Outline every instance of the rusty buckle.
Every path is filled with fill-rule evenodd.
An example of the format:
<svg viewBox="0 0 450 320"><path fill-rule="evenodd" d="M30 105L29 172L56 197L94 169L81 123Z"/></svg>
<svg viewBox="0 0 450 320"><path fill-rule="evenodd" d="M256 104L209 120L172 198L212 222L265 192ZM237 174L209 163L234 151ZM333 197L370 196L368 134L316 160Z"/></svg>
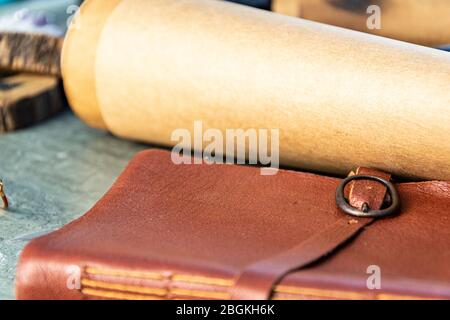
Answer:
<svg viewBox="0 0 450 320"><path fill-rule="evenodd" d="M382 178L370 175L355 175L348 177L341 182L336 191L336 201L337 205L341 210L347 214L352 216L361 217L378 218L388 216L396 213L399 207L399 197L397 192L393 184L386 180ZM364 206L361 210L350 205L345 198L344 194L344 190L347 184L354 180L371 180L376 181L382 184L386 187L388 192L390 196L390 204L388 208L377 210L371 210L368 206Z"/></svg>

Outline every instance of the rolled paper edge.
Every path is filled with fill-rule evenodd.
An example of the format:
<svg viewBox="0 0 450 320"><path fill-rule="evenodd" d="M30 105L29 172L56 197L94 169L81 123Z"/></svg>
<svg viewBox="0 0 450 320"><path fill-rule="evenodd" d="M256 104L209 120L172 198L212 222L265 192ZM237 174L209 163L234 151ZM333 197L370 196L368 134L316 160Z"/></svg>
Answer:
<svg viewBox="0 0 450 320"><path fill-rule="evenodd" d="M63 44L61 59L61 68L63 79L64 88L69 104L74 112L78 116L88 125L99 129L107 129L98 103L96 91L95 66L97 46L106 22L113 11L122 0L115 0L101 1L87 0L82 5L69 28Z"/></svg>

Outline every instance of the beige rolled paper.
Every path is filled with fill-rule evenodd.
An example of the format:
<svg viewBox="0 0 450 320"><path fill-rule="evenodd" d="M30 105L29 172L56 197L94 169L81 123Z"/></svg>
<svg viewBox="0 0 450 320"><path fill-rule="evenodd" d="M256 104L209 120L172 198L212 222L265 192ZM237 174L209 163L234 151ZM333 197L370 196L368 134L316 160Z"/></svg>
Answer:
<svg viewBox="0 0 450 320"><path fill-rule="evenodd" d="M450 44L450 0L444 0L328 0L272 0L272 10L279 13L360 31L400 40L428 46L439 46ZM375 25L375 17L379 23Z"/></svg>
<svg viewBox="0 0 450 320"><path fill-rule="evenodd" d="M263 128L280 130L280 159L282 164L321 172L345 174L356 166L368 166L386 170L398 175L416 178L450 180L450 54L445 52L220 1L208 0L124 0L104 1L88 0L82 7L77 28L70 29L64 44L62 68L65 87L71 106L79 116L92 126L106 129L120 137L171 146L177 143L171 140L172 131L181 128L192 129L194 121L202 119L204 128L233 129Z"/></svg>

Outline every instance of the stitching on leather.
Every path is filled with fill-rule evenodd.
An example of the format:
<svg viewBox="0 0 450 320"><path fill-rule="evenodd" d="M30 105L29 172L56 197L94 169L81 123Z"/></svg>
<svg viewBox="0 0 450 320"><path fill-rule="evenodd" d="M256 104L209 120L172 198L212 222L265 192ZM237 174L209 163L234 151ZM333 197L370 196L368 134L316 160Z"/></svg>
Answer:
<svg viewBox="0 0 450 320"><path fill-rule="evenodd" d="M147 295L155 295L160 297L164 297L172 295L187 296L195 298L216 299L230 299L231 295L227 292L220 292L193 290L189 289L171 288L166 289L160 288L155 288L140 286L135 286L123 284L119 284L93 280L87 279L82 279L81 284L85 287L89 288L82 288L82 293L91 292L91 294L93 290L108 292L109 295L117 291L107 291L112 290L124 291L128 293L134 294ZM127 293L122 293L118 292L118 294L125 294Z"/></svg>
<svg viewBox="0 0 450 320"><path fill-rule="evenodd" d="M109 289L113 290L129 292L133 293L148 294L160 296L166 296L169 292L167 289L146 287L121 284L93 280L87 279L81 279L81 283L84 287L88 287L98 289Z"/></svg>
<svg viewBox="0 0 450 320"><path fill-rule="evenodd" d="M205 291L175 288L153 288L146 286L135 286L95 280L83 278L82 283L83 286L96 288L82 288L81 292L87 295L96 297L128 300L145 299L148 297L149 300L163 299L171 294L176 295L193 298L216 299L230 299L232 295L228 292L220 291ZM160 273L96 268L87 267L84 271L88 275L96 275L113 276L137 279L165 280L195 284L214 285L229 288L233 286L235 281L231 279L202 276L184 275L179 274L165 275ZM274 293L285 294L296 296L306 296L319 298L356 300L371 298L379 300L392 299L410 300L413 299L431 299L429 298L383 293L377 293L373 295L349 291L332 290L292 286L278 285L273 289ZM117 292L119 291L125 291L129 293ZM146 294L155 296L146 296Z"/></svg>
<svg viewBox="0 0 450 320"><path fill-rule="evenodd" d="M435 300L435 299L427 297L411 296L403 296L399 295L382 293L383 294L378 294L377 297L378 300Z"/></svg>
<svg viewBox="0 0 450 320"><path fill-rule="evenodd" d="M201 291L185 289L173 288L174 289L170 289L170 294L171 293L175 295L192 297L196 298L217 299L224 300L228 300L232 297L231 296L228 292L213 292Z"/></svg>
<svg viewBox="0 0 450 320"><path fill-rule="evenodd" d="M235 282L236 281L228 279L220 278L211 278L203 276L202 276L180 275L176 274L172 276L172 280L177 282L198 283L196 284L214 285L218 286L229 287L234 286Z"/></svg>
<svg viewBox="0 0 450 320"><path fill-rule="evenodd" d="M101 269L97 268L87 267L84 271L86 274L99 275L109 276L126 277L143 279L154 280L163 280L167 278L163 275L159 273L150 272L130 271L120 270L114 269Z"/></svg>
<svg viewBox="0 0 450 320"><path fill-rule="evenodd" d="M212 285L226 287L230 287L234 285L235 281L230 279L210 277L179 274L165 275L158 273L150 272L130 271L120 270L104 269L87 267L84 272L89 275L95 275L112 276L134 278L138 279L159 280L161 281L166 280L196 284Z"/></svg>
<svg viewBox="0 0 450 320"><path fill-rule="evenodd" d="M275 293L285 294L297 296L305 296L336 299L356 300L360 300L364 299L371 298L378 300L390 300L394 299L399 300L432 300L432 298L428 298L417 296L412 296L396 294L380 293L375 293L374 295L356 292L348 291L333 290L290 286L278 285L274 290Z"/></svg>
<svg viewBox="0 0 450 320"><path fill-rule="evenodd" d="M123 300L162 300L167 298L162 297L145 295L137 293L136 294L130 293L123 293L115 291L92 289L88 288L84 288L82 291L83 294L90 296L102 298L118 299ZM299 296L307 296L313 298L317 298L322 299L326 298L331 299L352 299L348 297L346 298L342 296L331 296L324 291L325 294L321 294L320 289L316 289L295 287L295 289L301 290L305 288L305 292L313 292L308 290L311 290L317 291L316 294L293 293L286 293L281 291L277 291L276 293L289 295L298 297ZM381 300L390 299L416 300L431 299L429 298L417 297L386 294L378 294L373 297L373 299ZM208 299L209 297L204 296L200 295L190 296L186 294L189 292L183 292L183 295L189 298L203 298ZM369 297L361 295L359 298L353 297L353 299L358 299L358 300ZM277 300L283 300L283 298L275 296L274 299ZM173 298L173 300L177 300L180 298ZM346 292L338 292L342 294ZM353 292L349 292L350 295ZM355 293L357 295L361 294Z"/></svg>
<svg viewBox="0 0 450 320"><path fill-rule="evenodd" d="M123 293L111 291L86 288L82 290L82 293L88 296L111 299L126 300L163 300L163 298L158 297L146 296L141 294L137 294Z"/></svg>
<svg viewBox="0 0 450 320"><path fill-rule="evenodd" d="M312 288L296 287L286 286L280 285L275 288L274 292L277 293L307 296L315 297L319 296L325 298L343 299L352 300L359 300L368 298L369 295L361 293L354 292L348 291L328 290Z"/></svg>

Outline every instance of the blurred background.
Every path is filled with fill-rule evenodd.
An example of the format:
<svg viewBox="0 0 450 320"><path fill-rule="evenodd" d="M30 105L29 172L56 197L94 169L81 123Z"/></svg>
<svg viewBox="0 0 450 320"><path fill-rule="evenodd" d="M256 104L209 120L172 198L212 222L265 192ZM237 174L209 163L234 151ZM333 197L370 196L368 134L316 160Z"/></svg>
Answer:
<svg viewBox="0 0 450 320"><path fill-rule="evenodd" d="M66 29L68 19L75 13L77 6L81 4L82 0L0 0L0 31L28 31L26 32L39 31L54 35L60 35L64 33Z"/></svg>
<svg viewBox="0 0 450 320"><path fill-rule="evenodd" d="M0 0L0 31L39 31L54 35L60 35L64 33L67 28L67 20L75 13L76 7L80 5L83 0ZM232 2L248 5L262 9L270 10L271 0L229 0Z"/></svg>
<svg viewBox="0 0 450 320"><path fill-rule="evenodd" d="M225 0L233 2L275 12L347 28L422 45L450 50L450 0L436 0L432 1L412 0L405 1L401 0ZM56 36L62 36L67 28L68 23L83 0L0 0L0 31L19 31L44 33ZM379 5L382 15L382 27L370 31L365 24L370 14L365 9L374 4Z"/></svg>

